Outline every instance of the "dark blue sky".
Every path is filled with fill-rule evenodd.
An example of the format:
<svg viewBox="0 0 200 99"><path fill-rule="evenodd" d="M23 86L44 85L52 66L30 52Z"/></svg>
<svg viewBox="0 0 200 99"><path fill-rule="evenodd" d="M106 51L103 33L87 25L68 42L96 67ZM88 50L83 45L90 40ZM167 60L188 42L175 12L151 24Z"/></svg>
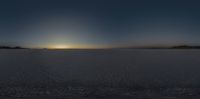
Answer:
<svg viewBox="0 0 200 99"><path fill-rule="evenodd" d="M95 48L110 47L133 46L167 46L184 44L193 45L200 45L200 2L189 0L159 0L155 1L151 0L145 1L141 0L135 1L137 0L4 0L6 1L0 0L0 45L18 45L27 47L40 48L46 47L53 48L61 47L78 48Z"/></svg>

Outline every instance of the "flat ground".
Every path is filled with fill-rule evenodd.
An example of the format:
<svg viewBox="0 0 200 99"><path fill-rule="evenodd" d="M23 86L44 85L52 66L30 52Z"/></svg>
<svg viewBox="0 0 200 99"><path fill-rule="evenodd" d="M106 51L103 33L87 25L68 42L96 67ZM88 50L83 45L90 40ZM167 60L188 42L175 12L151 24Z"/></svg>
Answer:
<svg viewBox="0 0 200 99"><path fill-rule="evenodd" d="M26 50L0 50L0 96L29 96L33 98L10 98L0 97L0 99L200 99L200 97L196 97L200 95L200 66L199 68L200 60L200 50L161 50L157 49L153 50L144 49L132 50L119 49L113 50L30 50L24 49ZM70 96L65 98L49 97L42 97L38 98L39 94L41 96ZM97 98L92 96L109 96L111 95L116 97ZM162 98L158 97L152 97L144 98L144 96L162 96ZM124 97L127 96L143 96L143 98L139 97ZM166 96L185 96L183 97L164 97ZM129 94L122 97L117 97L125 94ZM91 97L77 97L79 96L89 96ZM184 97L193 95L194 97Z"/></svg>
<svg viewBox="0 0 200 99"><path fill-rule="evenodd" d="M63 98L59 97L61 98L53 97L41 97L39 98L40 97L35 98L37 97L33 98L9 98L3 97L0 99L200 99L200 96L194 96L190 97L106 97L102 98L90 97L61 97Z"/></svg>

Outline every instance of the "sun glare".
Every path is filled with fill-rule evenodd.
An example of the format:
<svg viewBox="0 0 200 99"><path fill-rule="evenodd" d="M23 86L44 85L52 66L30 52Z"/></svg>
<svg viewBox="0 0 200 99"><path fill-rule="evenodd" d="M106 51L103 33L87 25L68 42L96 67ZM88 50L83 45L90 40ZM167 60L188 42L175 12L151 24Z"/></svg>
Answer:
<svg viewBox="0 0 200 99"><path fill-rule="evenodd" d="M52 49L69 49L70 47L66 45L55 45L50 48Z"/></svg>

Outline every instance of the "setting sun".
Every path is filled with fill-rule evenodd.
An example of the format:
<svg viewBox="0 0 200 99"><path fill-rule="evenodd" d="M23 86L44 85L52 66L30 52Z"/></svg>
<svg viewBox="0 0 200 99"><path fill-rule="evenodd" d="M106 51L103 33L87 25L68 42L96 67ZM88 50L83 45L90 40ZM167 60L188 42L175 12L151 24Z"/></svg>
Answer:
<svg viewBox="0 0 200 99"><path fill-rule="evenodd" d="M53 49L66 49L71 48L67 45L55 45L49 48Z"/></svg>

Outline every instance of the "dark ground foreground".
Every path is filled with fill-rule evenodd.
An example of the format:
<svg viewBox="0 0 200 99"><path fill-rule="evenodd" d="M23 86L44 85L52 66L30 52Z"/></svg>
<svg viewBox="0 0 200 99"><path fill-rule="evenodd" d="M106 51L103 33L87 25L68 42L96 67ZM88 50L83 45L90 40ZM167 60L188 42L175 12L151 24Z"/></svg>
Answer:
<svg viewBox="0 0 200 99"><path fill-rule="evenodd" d="M184 97L78 97L75 96L71 97L39 97L25 98L12 98L4 97L0 97L0 99L200 99L200 96L194 96L188 97L190 96Z"/></svg>
<svg viewBox="0 0 200 99"><path fill-rule="evenodd" d="M0 50L0 99L200 99L200 66L199 68L200 60L200 50L29 50L25 49L23 50Z"/></svg>

